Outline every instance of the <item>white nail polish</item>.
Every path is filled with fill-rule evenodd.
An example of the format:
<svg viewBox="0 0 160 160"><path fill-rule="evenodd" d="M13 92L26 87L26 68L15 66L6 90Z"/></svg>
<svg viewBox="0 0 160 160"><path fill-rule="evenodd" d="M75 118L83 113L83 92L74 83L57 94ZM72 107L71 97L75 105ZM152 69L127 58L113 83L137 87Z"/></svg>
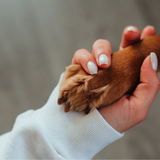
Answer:
<svg viewBox="0 0 160 160"><path fill-rule="evenodd" d="M153 70L157 71L158 64L158 60L156 54L153 52L150 53L151 58L151 62Z"/></svg>
<svg viewBox="0 0 160 160"><path fill-rule="evenodd" d="M89 70L90 74L97 74L97 69L95 65L92 61L89 61L87 64L87 66Z"/></svg>
<svg viewBox="0 0 160 160"><path fill-rule="evenodd" d="M105 54L101 54L99 57L99 65L106 64L108 65L108 58Z"/></svg>
<svg viewBox="0 0 160 160"><path fill-rule="evenodd" d="M137 32L136 28L132 26L129 26L127 29L127 31L130 31Z"/></svg>

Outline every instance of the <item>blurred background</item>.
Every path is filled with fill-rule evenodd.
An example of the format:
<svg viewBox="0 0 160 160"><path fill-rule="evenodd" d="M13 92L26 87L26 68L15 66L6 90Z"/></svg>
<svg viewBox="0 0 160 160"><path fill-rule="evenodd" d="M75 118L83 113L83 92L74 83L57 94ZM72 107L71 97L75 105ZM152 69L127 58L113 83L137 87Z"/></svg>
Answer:
<svg viewBox="0 0 160 160"><path fill-rule="evenodd" d="M75 0L0 0L0 135L11 130L16 117L21 113L30 109L37 109L43 106L46 102L50 94L57 83L60 75L71 62L72 57L76 50L83 48L88 49L91 53L92 45L96 39L103 38L111 42L114 52L118 50L123 30L127 25L134 25L140 28L141 32L146 25L152 25L155 27L157 34L160 34L160 0ZM160 153L160 92L156 98L144 122L131 129L126 132L124 137L110 145L95 156L95 159L114 159L118 158L125 159L160 159Z"/></svg>

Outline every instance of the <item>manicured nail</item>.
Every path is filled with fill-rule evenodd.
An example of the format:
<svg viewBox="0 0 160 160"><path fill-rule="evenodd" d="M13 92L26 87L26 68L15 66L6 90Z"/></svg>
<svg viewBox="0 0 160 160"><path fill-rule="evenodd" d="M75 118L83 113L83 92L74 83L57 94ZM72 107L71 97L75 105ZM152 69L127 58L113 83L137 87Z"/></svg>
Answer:
<svg viewBox="0 0 160 160"><path fill-rule="evenodd" d="M99 65L106 64L108 65L108 58L105 54L101 54L99 57Z"/></svg>
<svg viewBox="0 0 160 160"><path fill-rule="evenodd" d="M87 66L89 70L90 74L97 74L97 69L95 65L92 61L89 61L87 64Z"/></svg>
<svg viewBox="0 0 160 160"><path fill-rule="evenodd" d="M127 31L130 31L137 32L136 28L132 26L129 26L127 29Z"/></svg>
<svg viewBox="0 0 160 160"><path fill-rule="evenodd" d="M150 53L151 58L151 62L153 70L157 71L158 64L158 60L156 54L153 52Z"/></svg>

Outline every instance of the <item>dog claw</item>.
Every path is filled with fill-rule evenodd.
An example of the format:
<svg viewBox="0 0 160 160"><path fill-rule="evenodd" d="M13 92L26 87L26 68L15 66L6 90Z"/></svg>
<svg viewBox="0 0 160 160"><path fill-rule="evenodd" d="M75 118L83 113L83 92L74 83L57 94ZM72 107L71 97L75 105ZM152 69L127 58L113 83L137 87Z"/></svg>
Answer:
<svg viewBox="0 0 160 160"><path fill-rule="evenodd" d="M59 106L60 104L61 106L62 102L61 97L60 99L59 97L57 102Z"/></svg>
<svg viewBox="0 0 160 160"><path fill-rule="evenodd" d="M88 114L90 112L91 108L89 106L85 109L85 113Z"/></svg>
<svg viewBox="0 0 160 160"><path fill-rule="evenodd" d="M69 101L65 106L64 110L66 113L70 111L70 106L71 108Z"/></svg>

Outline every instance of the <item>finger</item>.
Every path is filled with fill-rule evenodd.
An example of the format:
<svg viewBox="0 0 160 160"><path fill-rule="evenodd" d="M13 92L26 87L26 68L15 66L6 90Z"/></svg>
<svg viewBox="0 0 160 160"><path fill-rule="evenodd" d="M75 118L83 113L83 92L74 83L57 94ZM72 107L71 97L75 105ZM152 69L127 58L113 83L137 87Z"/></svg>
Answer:
<svg viewBox="0 0 160 160"><path fill-rule="evenodd" d="M148 36L152 36L156 34L155 29L153 26L146 26L143 30L141 35L141 39L142 39Z"/></svg>
<svg viewBox="0 0 160 160"><path fill-rule="evenodd" d="M121 133L136 125L144 120L151 105L157 93L160 88L160 81L155 70L156 70L156 62L157 64L156 59L152 54L152 64L151 61L151 56L148 56L144 61L141 68L140 81L141 82L137 87L133 94L133 96L126 95L124 96L116 102L106 107L100 108L99 111L100 113L109 124L116 130Z"/></svg>
<svg viewBox="0 0 160 160"><path fill-rule="evenodd" d="M100 39L96 41L95 41L92 48L92 52L98 66L102 68L106 68L110 66L111 62L111 55L112 51L111 44L109 43L110 42L104 39Z"/></svg>
<svg viewBox="0 0 160 160"><path fill-rule="evenodd" d="M80 64L84 69L87 73L92 74L96 74L98 69L96 63L96 62L93 56L90 52L85 49L81 49L77 51L76 52L72 60L72 64Z"/></svg>
<svg viewBox="0 0 160 160"><path fill-rule="evenodd" d="M152 103L156 95L160 88L160 81L157 75L157 72L155 71L157 67L158 61L155 56L154 53L152 56L148 56L144 61L141 68L140 81L140 83L135 90L133 94L133 96L131 96L132 102L135 104L139 104L139 105L143 110L144 112L146 109L146 115L148 111L150 106ZM152 63L151 61L152 58Z"/></svg>
<svg viewBox="0 0 160 160"><path fill-rule="evenodd" d="M140 31L137 27L133 26L128 26L124 29L121 42L119 49L120 47L120 51L121 50L134 43L140 39Z"/></svg>

